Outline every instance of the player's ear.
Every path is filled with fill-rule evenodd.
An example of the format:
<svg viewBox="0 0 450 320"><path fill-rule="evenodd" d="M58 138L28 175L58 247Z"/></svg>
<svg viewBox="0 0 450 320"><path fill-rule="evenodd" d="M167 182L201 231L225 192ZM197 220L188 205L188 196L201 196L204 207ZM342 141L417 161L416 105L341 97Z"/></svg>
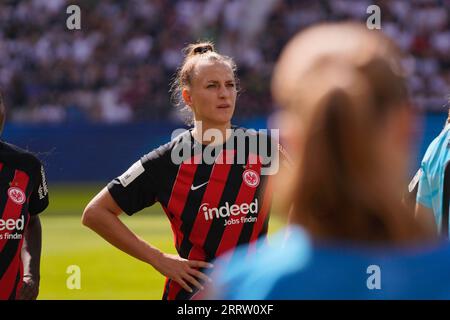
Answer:
<svg viewBox="0 0 450 320"><path fill-rule="evenodd" d="M190 107L192 107L192 98L190 92L187 88L183 88L182 91L182 96L184 103Z"/></svg>

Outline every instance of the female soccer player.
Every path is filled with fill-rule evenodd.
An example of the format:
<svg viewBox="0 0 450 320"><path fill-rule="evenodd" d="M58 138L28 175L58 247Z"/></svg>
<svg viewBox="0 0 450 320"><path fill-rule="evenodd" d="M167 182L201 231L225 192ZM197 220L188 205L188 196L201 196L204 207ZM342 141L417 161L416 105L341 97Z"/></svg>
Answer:
<svg viewBox="0 0 450 320"><path fill-rule="evenodd" d="M407 95L406 80L400 64L401 56L394 44L379 32L368 30L364 25L343 23L314 26L294 37L284 50L276 67L272 83L273 93L282 108L281 127L292 128L285 134L297 174L284 177L281 186L288 179L289 203L293 202L292 224L287 230L288 238L278 237L245 264L228 264L225 269L220 261L215 262L215 287L211 293L214 298L237 299L361 299L414 298L418 299L449 298L450 276L447 270L450 266L450 248L447 244L434 246L437 237L432 228L422 221L418 221L401 202L403 187L406 183L413 122L411 108ZM239 257L239 248L235 254Z"/></svg>
<svg viewBox="0 0 450 320"><path fill-rule="evenodd" d="M266 159L254 142L272 141L268 136L249 132L231 125L237 94L236 66L232 59L215 52L212 43L191 44L185 49L186 57L177 74L176 91L187 109L192 112L194 127L141 158L122 175L111 182L89 203L84 212L82 222L119 249L151 265L167 278L162 299L190 299L208 278L202 271L212 266L208 263L216 257L240 244L248 243L265 236L267 232L271 195L264 172ZM131 215L151 205L158 201L165 211L173 230L175 245L178 255L165 254L140 238L117 218L122 212Z"/></svg>
<svg viewBox="0 0 450 320"><path fill-rule="evenodd" d="M0 141L0 275L0 300L31 299L36 299L38 294L40 277L41 231L40 221L37 215L43 211L48 205L48 194L44 171L40 162L35 156L8 143ZM5 119L5 108L0 92L0 133L2 132Z"/></svg>

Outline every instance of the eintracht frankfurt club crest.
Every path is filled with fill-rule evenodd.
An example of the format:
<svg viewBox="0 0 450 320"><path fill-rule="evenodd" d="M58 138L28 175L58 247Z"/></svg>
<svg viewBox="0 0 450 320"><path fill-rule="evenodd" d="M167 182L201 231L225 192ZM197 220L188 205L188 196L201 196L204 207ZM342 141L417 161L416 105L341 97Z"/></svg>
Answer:
<svg viewBox="0 0 450 320"><path fill-rule="evenodd" d="M26 197L24 192L20 189L16 187L12 187L8 189L8 195L11 200L15 203L19 205L22 205L24 202L25 204Z"/></svg>
<svg viewBox="0 0 450 320"><path fill-rule="evenodd" d="M258 186L260 181L260 178L257 172L251 169L248 169L244 171L242 177L243 177L243 181L250 187L252 187L254 188Z"/></svg>

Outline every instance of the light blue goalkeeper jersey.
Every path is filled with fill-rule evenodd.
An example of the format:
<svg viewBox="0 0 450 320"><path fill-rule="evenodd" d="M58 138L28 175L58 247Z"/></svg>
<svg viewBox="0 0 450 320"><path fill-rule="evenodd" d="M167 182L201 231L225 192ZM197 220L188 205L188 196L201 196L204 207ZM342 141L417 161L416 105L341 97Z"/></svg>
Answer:
<svg viewBox="0 0 450 320"><path fill-rule="evenodd" d="M447 125L441 133L432 141L427 150L421 163L421 167L418 173L419 183L416 201L423 206L432 209L438 229L441 230L442 218L442 208L443 188L445 167L450 158L450 148L449 144L450 138L450 125Z"/></svg>

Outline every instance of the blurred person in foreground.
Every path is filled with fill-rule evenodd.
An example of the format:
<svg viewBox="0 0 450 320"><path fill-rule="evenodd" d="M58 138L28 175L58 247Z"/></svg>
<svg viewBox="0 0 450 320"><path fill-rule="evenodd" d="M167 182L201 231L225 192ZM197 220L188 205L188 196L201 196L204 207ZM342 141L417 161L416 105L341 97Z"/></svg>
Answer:
<svg viewBox="0 0 450 320"><path fill-rule="evenodd" d="M35 300L39 294L41 246L41 225L38 215L48 207L48 193L44 170L40 161L32 154L4 141L0 141L0 300ZM0 92L0 134L3 130L6 110Z"/></svg>
<svg viewBox="0 0 450 320"><path fill-rule="evenodd" d="M417 218L400 202L407 179L407 171L412 141L413 112L407 95L406 80L401 67L401 54L392 42L378 31L369 31L362 25L346 23L315 25L296 35L283 50L274 72L272 83L273 94L280 107L279 126L284 132L285 144L293 158L296 174L284 174L275 190L285 189L288 195L280 203L294 203L290 225L272 238L270 245L262 246L258 254L234 264L218 259L213 276L214 286L206 291L212 299L417 299L450 298L450 249L445 242L440 243L434 229L425 219Z"/></svg>

